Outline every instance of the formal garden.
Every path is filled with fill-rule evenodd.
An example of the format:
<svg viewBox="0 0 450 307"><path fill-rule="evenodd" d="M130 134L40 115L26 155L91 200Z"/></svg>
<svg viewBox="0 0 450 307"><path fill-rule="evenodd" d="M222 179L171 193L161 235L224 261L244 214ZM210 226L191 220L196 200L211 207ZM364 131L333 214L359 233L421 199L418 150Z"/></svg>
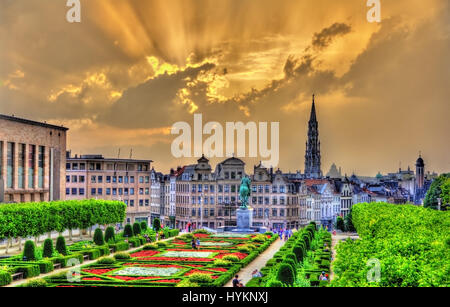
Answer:
<svg viewBox="0 0 450 307"><path fill-rule="evenodd" d="M82 266L80 270L66 270L51 276L20 285L26 287L163 287L220 287L230 280L238 271L249 263L268 247L276 238L272 233L253 235L229 234L210 234L203 230L199 230L194 233L183 234L173 239L145 244L142 248L129 252L123 252L115 253L112 257L105 254L93 264ZM191 245L192 239L200 241L200 245L196 248ZM79 244L81 248L83 244Z"/></svg>

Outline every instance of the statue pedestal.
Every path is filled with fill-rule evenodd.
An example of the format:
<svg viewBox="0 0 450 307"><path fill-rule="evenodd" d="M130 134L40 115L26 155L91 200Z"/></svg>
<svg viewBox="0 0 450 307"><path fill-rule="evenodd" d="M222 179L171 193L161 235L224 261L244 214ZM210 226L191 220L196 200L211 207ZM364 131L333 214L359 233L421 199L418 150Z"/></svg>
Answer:
<svg viewBox="0 0 450 307"><path fill-rule="evenodd" d="M253 222L253 209L250 208L244 209L239 208L237 211L237 229L233 231L240 232L254 232L254 230L252 230Z"/></svg>

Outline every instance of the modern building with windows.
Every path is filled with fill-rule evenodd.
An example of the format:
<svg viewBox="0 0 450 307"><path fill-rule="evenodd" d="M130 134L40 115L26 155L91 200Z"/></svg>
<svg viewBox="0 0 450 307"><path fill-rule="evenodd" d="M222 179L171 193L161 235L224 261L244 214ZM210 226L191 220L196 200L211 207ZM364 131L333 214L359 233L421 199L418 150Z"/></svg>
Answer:
<svg viewBox="0 0 450 307"><path fill-rule="evenodd" d="M66 199L94 199L117 200L123 201L127 206L127 214L125 222L130 223L145 221L148 223L151 221L151 190L152 184L151 179L152 173L151 166L152 160L116 159L105 158L101 155L84 155L71 157L68 151L66 166L65 191Z"/></svg>
<svg viewBox="0 0 450 307"><path fill-rule="evenodd" d="M0 115L0 202L26 202L59 200L65 198L65 178L64 180L66 157L66 136L68 128L6 115Z"/></svg>

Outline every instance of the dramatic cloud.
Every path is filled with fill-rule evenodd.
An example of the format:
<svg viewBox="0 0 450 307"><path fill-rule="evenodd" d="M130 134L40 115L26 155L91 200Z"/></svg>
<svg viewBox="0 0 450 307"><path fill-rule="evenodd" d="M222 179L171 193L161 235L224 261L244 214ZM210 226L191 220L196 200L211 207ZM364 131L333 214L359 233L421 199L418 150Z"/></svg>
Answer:
<svg viewBox="0 0 450 307"><path fill-rule="evenodd" d="M69 147L75 153L101 153L115 157L120 147L122 155L152 159L159 170L166 171L181 164L192 163L194 159L175 160L170 153L170 144L174 137L169 134L171 125L178 121L192 122L194 113L203 113L203 122L254 121L280 122L280 167L286 171L303 170L306 135L312 93L316 94L324 173L334 161L346 172L372 175L397 169L400 161L404 167L414 162L420 149L425 157L428 170L448 171L450 150L446 125L450 113L448 99L450 29L449 3L445 0L382 1L382 24L367 22L365 1L357 0L340 1L206 0L134 0L126 1L82 0L82 23L72 24L65 21L66 1L44 0L37 1L5 0L0 2L0 112L70 126ZM248 170L259 159L250 159Z"/></svg>

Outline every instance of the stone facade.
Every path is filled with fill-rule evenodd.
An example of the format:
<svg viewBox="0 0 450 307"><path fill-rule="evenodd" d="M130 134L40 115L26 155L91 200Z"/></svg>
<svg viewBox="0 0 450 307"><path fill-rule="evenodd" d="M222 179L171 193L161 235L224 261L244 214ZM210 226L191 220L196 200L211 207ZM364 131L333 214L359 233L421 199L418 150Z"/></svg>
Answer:
<svg viewBox="0 0 450 307"><path fill-rule="evenodd" d="M118 200L125 202L127 206L126 222L131 223L145 221L149 223L151 219L151 190L152 186L151 177L151 160L115 159L107 159L100 155L81 155L83 156L68 157L66 165L66 190L65 188L66 199L93 199Z"/></svg>
<svg viewBox="0 0 450 307"><path fill-rule="evenodd" d="M48 201L64 199L65 180L64 176L66 159L66 139L68 128L0 114L0 179L0 184L3 183L4 194L2 198L4 202L21 202Z"/></svg>

